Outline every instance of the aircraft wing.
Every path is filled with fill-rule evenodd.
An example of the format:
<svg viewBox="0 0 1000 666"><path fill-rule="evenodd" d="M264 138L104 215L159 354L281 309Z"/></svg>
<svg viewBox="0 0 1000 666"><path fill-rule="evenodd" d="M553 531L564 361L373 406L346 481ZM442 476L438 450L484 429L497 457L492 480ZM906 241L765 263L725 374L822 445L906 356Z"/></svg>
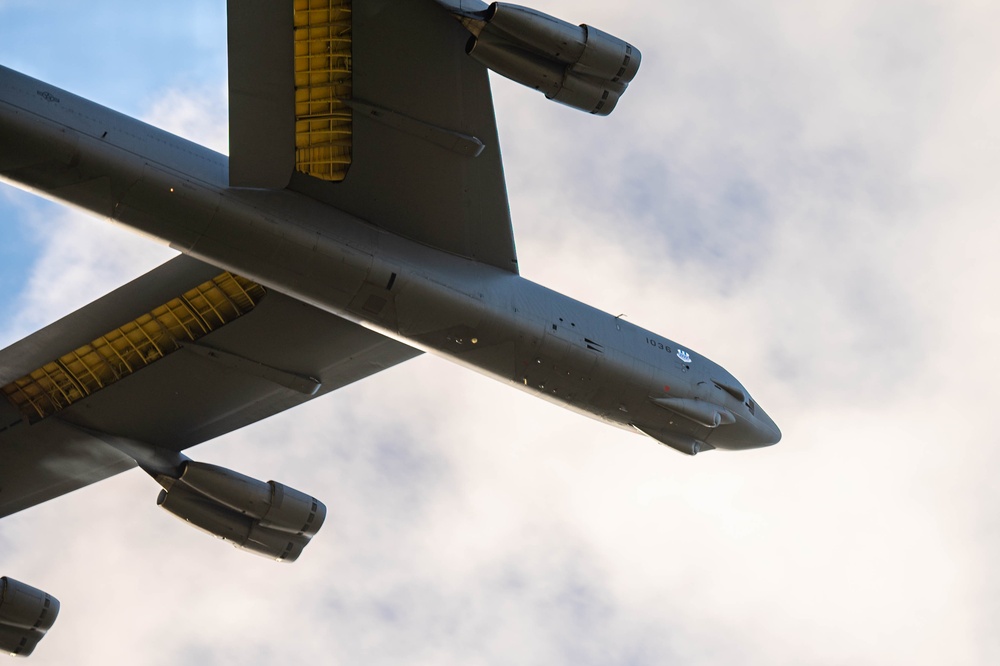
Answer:
<svg viewBox="0 0 1000 666"><path fill-rule="evenodd" d="M347 211L395 234L516 273L517 263L487 69L464 53L470 33L435 0L278 0L243 0L229 3L230 183L236 187L290 188ZM463 1L479 9L484 3Z"/></svg>
<svg viewBox="0 0 1000 666"><path fill-rule="evenodd" d="M106 442L108 437L132 439L176 452L267 417L418 355L419 351L336 316L194 259L180 256L0 352L0 518L134 467L135 461Z"/></svg>

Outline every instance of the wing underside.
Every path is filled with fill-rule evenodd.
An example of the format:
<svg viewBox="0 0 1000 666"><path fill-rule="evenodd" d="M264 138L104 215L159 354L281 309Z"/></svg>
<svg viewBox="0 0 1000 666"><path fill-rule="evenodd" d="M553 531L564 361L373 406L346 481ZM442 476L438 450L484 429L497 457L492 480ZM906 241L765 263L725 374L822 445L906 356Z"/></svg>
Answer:
<svg viewBox="0 0 1000 666"><path fill-rule="evenodd" d="M433 0L282 0L229 2L229 20L231 184L239 187L292 188L404 237L516 273L517 263L487 69L464 54L469 33Z"/></svg>
<svg viewBox="0 0 1000 666"><path fill-rule="evenodd" d="M107 443L102 434L134 440L176 452L282 411L418 355L419 351L348 321L182 255L0 352L0 382L4 399L0 399L0 516L12 513L131 468L135 461ZM241 300L234 294L243 292L250 300Z"/></svg>

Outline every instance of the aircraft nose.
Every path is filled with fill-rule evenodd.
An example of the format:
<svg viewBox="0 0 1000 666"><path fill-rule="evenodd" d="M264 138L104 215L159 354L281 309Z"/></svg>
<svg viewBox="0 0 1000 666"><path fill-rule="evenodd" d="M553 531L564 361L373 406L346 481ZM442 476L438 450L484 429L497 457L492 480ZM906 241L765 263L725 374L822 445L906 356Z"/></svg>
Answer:
<svg viewBox="0 0 1000 666"><path fill-rule="evenodd" d="M773 420L763 410L758 407L755 416L756 433L758 442L757 446L761 447L774 445L780 441L782 435L780 430Z"/></svg>

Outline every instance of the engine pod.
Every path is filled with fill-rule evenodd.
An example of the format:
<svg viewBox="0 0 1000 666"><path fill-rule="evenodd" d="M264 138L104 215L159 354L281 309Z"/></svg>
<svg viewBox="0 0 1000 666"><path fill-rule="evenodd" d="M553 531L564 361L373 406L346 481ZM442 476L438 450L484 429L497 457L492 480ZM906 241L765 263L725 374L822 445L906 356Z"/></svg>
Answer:
<svg viewBox="0 0 1000 666"><path fill-rule="evenodd" d="M31 654L39 642L53 625L58 615L60 607L59 601L46 592L7 577L1 577L0 582L0 651L6 652L12 655L25 657Z"/></svg>
<svg viewBox="0 0 1000 666"><path fill-rule="evenodd" d="M472 58L501 75L542 92L550 99L596 115L609 115L640 67L641 55L637 48L618 38L587 25L576 26L538 11L505 3L494 3L476 19L466 15L462 22L473 34L465 49Z"/></svg>
<svg viewBox="0 0 1000 666"><path fill-rule="evenodd" d="M238 548L282 562L294 562L325 521L326 507L322 502L304 493L274 481L263 482L222 467L187 460L179 478L160 479L165 488L156 500L159 506L197 528L231 543Z"/></svg>

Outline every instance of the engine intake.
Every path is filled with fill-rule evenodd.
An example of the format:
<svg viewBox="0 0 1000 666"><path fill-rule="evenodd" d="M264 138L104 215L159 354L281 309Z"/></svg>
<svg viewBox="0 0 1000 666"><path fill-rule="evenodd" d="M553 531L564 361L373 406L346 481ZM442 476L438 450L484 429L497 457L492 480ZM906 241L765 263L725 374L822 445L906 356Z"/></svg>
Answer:
<svg viewBox="0 0 1000 666"><path fill-rule="evenodd" d="M609 115L639 68L642 56L637 49L621 39L587 25L576 26L538 11L512 4L494 2L479 18L465 17L462 22L473 34L465 49L469 55L490 69L521 84L543 92L550 99L596 115Z"/></svg>
<svg viewBox="0 0 1000 666"><path fill-rule="evenodd" d="M326 514L326 505L313 497L274 481L263 482L222 467L193 461L185 461L179 478L159 478L165 489L158 496L157 505L202 530L229 542L238 548L283 562L294 562L323 524Z"/></svg>
<svg viewBox="0 0 1000 666"><path fill-rule="evenodd" d="M43 591L7 577L0 577L0 651L6 652L14 656L28 657L53 624L58 616L60 605L58 600Z"/></svg>

